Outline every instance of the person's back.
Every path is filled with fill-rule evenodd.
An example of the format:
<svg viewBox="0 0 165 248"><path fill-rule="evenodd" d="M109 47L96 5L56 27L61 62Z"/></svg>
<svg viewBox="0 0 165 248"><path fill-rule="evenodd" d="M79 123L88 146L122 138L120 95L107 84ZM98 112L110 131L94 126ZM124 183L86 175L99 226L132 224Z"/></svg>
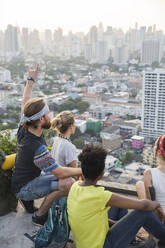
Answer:
<svg viewBox="0 0 165 248"><path fill-rule="evenodd" d="M18 148L17 155L15 161L15 166L13 171L12 186L13 191L16 193L20 190L20 188L32 180L40 175L41 171L34 163L34 154L37 148L41 146L42 144L46 146L46 143L43 137L38 137L29 132L25 128L21 126L22 127L19 127L17 135L18 139Z"/></svg>
<svg viewBox="0 0 165 248"><path fill-rule="evenodd" d="M51 153L54 158L56 158L57 163L61 165L62 166L66 166L73 162L77 160L76 151L76 149L74 145L68 140L64 138L57 136L54 139L54 141Z"/></svg>
<svg viewBox="0 0 165 248"><path fill-rule="evenodd" d="M69 111L63 111L58 114L51 122L51 127L52 129L57 131L57 135L54 139L53 145L51 153L54 158L56 158L57 163L58 163L63 166L68 167L77 167L77 159L76 148L72 143L70 139L70 136L75 133L76 126L75 123L74 115Z"/></svg>
<svg viewBox="0 0 165 248"><path fill-rule="evenodd" d="M72 230L74 234L74 238L76 243L76 247L78 248L91 247L95 248L102 247L104 243L106 235L109 229L108 220L107 214L109 207L105 207L111 195L111 192L105 191L103 187L89 186L84 187L79 184L83 183L80 181L76 181L73 185L69 193L68 200L67 205L68 203L68 210L69 222Z"/></svg>
<svg viewBox="0 0 165 248"><path fill-rule="evenodd" d="M159 202L161 206L165 213L165 173L164 173L160 170L157 168L152 168L150 169L152 176L152 183L155 190L156 201L158 201Z"/></svg>
<svg viewBox="0 0 165 248"><path fill-rule="evenodd" d="M156 199L160 204L164 212L165 212L165 135L160 135L155 142L154 149L154 155L157 161L157 168L149 168L144 171L144 182L138 181L136 184L136 188L137 194L139 199L146 199L144 198L151 199ZM154 192L154 196L151 196L150 190L152 189Z"/></svg>
<svg viewBox="0 0 165 248"><path fill-rule="evenodd" d="M140 228L143 227L153 234L158 239L165 243L165 227L160 222L157 217L152 211L156 209L159 210L160 205L156 201L144 200L138 200L124 197L107 191L102 187L96 186L97 182L101 179L104 173L105 166L106 150L100 146L86 145L78 156L80 161L83 174L83 181L78 181L73 184L69 192L67 204L68 217L70 226L73 233L74 240L77 248L120 248L118 247L126 248L131 242ZM128 214L111 227L109 229L108 212L110 206L133 209L137 209ZM146 241L144 248L145 247L155 247L153 241ZM144 211L135 211L137 210L146 210Z"/></svg>

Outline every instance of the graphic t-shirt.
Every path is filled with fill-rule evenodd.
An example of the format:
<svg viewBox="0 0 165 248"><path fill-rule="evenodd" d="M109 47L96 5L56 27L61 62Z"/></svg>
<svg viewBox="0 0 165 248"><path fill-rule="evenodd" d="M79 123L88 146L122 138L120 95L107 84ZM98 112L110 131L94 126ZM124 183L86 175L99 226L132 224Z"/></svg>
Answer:
<svg viewBox="0 0 165 248"><path fill-rule="evenodd" d="M22 126L20 126L17 133L18 145L17 153L15 161L15 166L13 171L12 182L12 190L16 193L18 193L23 186L37 177L41 175L41 170L44 170L45 172L49 172L52 170L56 169L58 166L55 160L51 155L46 145L46 143L43 136L42 135L39 137L31 133Z"/></svg>

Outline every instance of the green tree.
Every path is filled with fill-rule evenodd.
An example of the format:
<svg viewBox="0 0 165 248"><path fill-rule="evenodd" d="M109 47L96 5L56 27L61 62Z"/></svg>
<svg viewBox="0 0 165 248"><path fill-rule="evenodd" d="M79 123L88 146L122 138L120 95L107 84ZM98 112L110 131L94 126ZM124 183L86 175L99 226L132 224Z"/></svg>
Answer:
<svg viewBox="0 0 165 248"><path fill-rule="evenodd" d="M89 103L85 101L79 101L76 106L77 108L80 112L81 113L85 112L88 108L89 107Z"/></svg>
<svg viewBox="0 0 165 248"><path fill-rule="evenodd" d="M82 134L80 130L78 130L80 129L76 127L75 133L72 135L71 134L71 139L73 143L73 140L79 138Z"/></svg>
<svg viewBox="0 0 165 248"><path fill-rule="evenodd" d="M68 100L62 104L61 103L60 110L61 111L67 110L71 110L75 109L76 105L72 100L73 99L70 99Z"/></svg>
<svg viewBox="0 0 165 248"><path fill-rule="evenodd" d="M73 140L73 144L77 147L75 148L82 149L83 148L85 144L83 139L79 138L77 138Z"/></svg>
<svg viewBox="0 0 165 248"><path fill-rule="evenodd" d="M1 201L0 208L0 216L2 216L12 211L16 211L17 205L18 200L16 199L15 195L11 190L11 185L12 171L11 169L6 171L0 170L0 203ZM16 140L11 138L10 130L7 130L0 132L0 150L2 150L6 156L16 152L17 143ZM3 158L1 153L1 163Z"/></svg>
<svg viewBox="0 0 165 248"><path fill-rule="evenodd" d="M126 151L125 157L126 155L126 160L128 163L132 161L134 156L134 153L130 151L128 151L127 153Z"/></svg>
<svg viewBox="0 0 165 248"><path fill-rule="evenodd" d="M158 61L154 61L151 66L153 69L161 67L160 66Z"/></svg>
<svg viewBox="0 0 165 248"><path fill-rule="evenodd" d="M137 95L137 88L132 88L131 91L131 97L135 98Z"/></svg>
<svg viewBox="0 0 165 248"><path fill-rule="evenodd" d="M129 151L123 154L122 155L120 158L120 159L122 163L122 165L125 165L129 163L133 160L134 156L134 153L131 151Z"/></svg>
<svg viewBox="0 0 165 248"><path fill-rule="evenodd" d="M13 153L16 153L17 147L17 139L15 138L12 139L11 136L11 131L9 130L3 130L5 131L1 131L0 134L0 149L6 154L4 155L9 155Z"/></svg>
<svg viewBox="0 0 165 248"><path fill-rule="evenodd" d="M95 131L91 129L87 129L89 130L86 130L86 133L92 136L96 136L97 135Z"/></svg>
<svg viewBox="0 0 165 248"><path fill-rule="evenodd" d="M165 53L161 60L161 63L165 64Z"/></svg>

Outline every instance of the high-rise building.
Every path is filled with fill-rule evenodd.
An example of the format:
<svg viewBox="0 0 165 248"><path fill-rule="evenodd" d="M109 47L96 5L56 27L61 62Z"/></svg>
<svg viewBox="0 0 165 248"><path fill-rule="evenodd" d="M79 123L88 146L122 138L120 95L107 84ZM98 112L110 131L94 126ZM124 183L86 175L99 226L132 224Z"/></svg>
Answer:
<svg viewBox="0 0 165 248"><path fill-rule="evenodd" d="M4 32L0 31L0 53L1 55L4 50Z"/></svg>
<svg viewBox="0 0 165 248"><path fill-rule="evenodd" d="M84 55L86 60L87 59L89 61L93 60L92 59L92 44L85 44Z"/></svg>
<svg viewBox="0 0 165 248"><path fill-rule="evenodd" d="M144 40L145 40L146 34L146 26L141 26L140 29L139 33L140 31L140 43L141 45Z"/></svg>
<svg viewBox="0 0 165 248"><path fill-rule="evenodd" d="M143 90L142 111L142 133L144 137L149 138L153 138L155 139L160 135L165 133L165 86L164 88L165 82L165 70L163 69L157 69L154 71L148 71L144 72L143 77Z"/></svg>
<svg viewBox="0 0 165 248"><path fill-rule="evenodd" d="M128 47L126 45L122 44L118 44L113 50L113 51L112 55L114 59L114 63L117 64L123 64L127 63L129 55L128 57Z"/></svg>
<svg viewBox="0 0 165 248"><path fill-rule="evenodd" d="M6 30L5 33L5 48L6 52L13 53L13 54L18 52L19 48L18 50L18 32L17 27L11 26L13 25L8 25Z"/></svg>
<svg viewBox="0 0 165 248"><path fill-rule="evenodd" d="M96 43L98 39L98 34L97 27L96 26L92 26L90 29L89 33L88 34L88 42L92 44L92 43Z"/></svg>
<svg viewBox="0 0 165 248"><path fill-rule="evenodd" d="M162 55L162 51L160 43L158 40L145 40L144 42L143 40L142 46L141 57L141 61L143 64L147 64L150 65L154 62L156 62L154 61L160 62Z"/></svg>
<svg viewBox="0 0 165 248"><path fill-rule="evenodd" d="M39 48L40 44L39 31L35 29L30 33L29 38L29 45L31 50L34 49L35 49Z"/></svg>
<svg viewBox="0 0 165 248"><path fill-rule="evenodd" d="M29 32L28 28L22 28L22 37L21 42L22 40L21 44L22 42L22 47L25 53L26 51L27 53L29 46L28 48L29 42Z"/></svg>
<svg viewBox="0 0 165 248"><path fill-rule="evenodd" d="M45 33L45 38L44 36L45 40L44 38L46 44L50 45L49 44L51 43L52 39L52 31L50 29L46 29L44 35Z"/></svg>
<svg viewBox="0 0 165 248"><path fill-rule="evenodd" d="M134 29L130 29L127 35L128 39L129 47L131 52L133 52L141 48L139 46L140 35L139 30L135 28Z"/></svg>
<svg viewBox="0 0 165 248"><path fill-rule="evenodd" d="M103 24L100 22L98 28L98 40L102 41L103 40L103 36L104 32Z"/></svg>
<svg viewBox="0 0 165 248"><path fill-rule="evenodd" d="M61 41L62 41L63 37L63 30L60 28L58 28L58 29L54 31L54 41L58 42Z"/></svg>
<svg viewBox="0 0 165 248"><path fill-rule="evenodd" d="M107 61L109 56L107 45L107 42L105 41L97 41L96 46L96 61L99 63L103 63Z"/></svg>

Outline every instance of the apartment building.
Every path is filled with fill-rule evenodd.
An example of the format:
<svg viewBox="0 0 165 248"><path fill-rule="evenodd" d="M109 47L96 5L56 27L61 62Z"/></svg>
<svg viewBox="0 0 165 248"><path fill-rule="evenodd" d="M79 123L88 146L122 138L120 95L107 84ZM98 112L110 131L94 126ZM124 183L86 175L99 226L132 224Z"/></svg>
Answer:
<svg viewBox="0 0 165 248"><path fill-rule="evenodd" d="M121 146L121 137L120 135L105 133L107 132L101 132L100 135L102 139L102 143L103 147L105 147L107 149L111 151L114 150L119 149Z"/></svg>
<svg viewBox="0 0 165 248"><path fill-rule="evenodd" d="M154 71L148 71L144 72L143 77L143 86L142 107L142 135L146 138L155 139L160 135L164 133L165 133L165 69L157 69Z"/></svg>

